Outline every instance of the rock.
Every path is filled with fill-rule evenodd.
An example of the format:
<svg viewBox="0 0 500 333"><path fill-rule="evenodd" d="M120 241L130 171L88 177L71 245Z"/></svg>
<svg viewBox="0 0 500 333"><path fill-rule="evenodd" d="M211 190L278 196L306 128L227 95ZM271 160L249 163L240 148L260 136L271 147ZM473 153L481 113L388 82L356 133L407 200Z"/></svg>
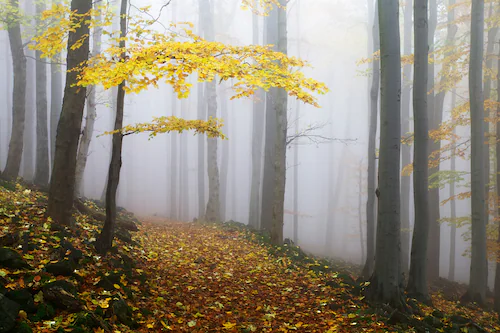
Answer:
<svg viewBox="0 0 500 333"><path fill-rule="evenodd" d="M135 324L132 318L133 313L131 309L127 304L122 298L118 298L118 299L113 300L112 307L113 314L116 316L119 322L126 325L130 327Z"/></svg>
<svg viewBox="0 0 500 333"><path fill-rule="evenodd" d="M133 243L132 236L128 230L118 228L115 232L115 236L116 238L121 240L126 243L132 244Z"/></svg>
<svg viewBox="0 0 500 333"><path fill-rule="evenodd" d="M5 247L1 247L0 250L0 267L3 267L15 269L31 268L31 266L24 261L24 260L19 253L12 249Z"/></svg>
<svg viewBox="0 0 500 333"><path fill-rule="evenodd" d="M128 231L132 231L135 232L139 230L135 222L129 220L121 219L117 219L116 221L117 227Z"/></svg>
<svg viewBox="0 0 500 333"><path fill-rule="evenodd" d="M462 316L458 315L453 315L449 318L452 323L455 323L459 325L463 325L469 323L470 321L470 320Z"/></svg>
<svg viewBox="0 0 500 333"><path fill-rule="evenodd" d="M284 241L284 245L292 246L296 243L292 242L294 241L288 238L287 237Z"/></svg>
<svg viewBox="0 0 500 333"><path fill-rule="evenodd" d="M444 318L444 314L440 311L439 310L435 310L432 312L432 316L433 316L440 319Z"/></svg>
<svg viewBox="0 0 500 333"><path fill-rule="evenodd" d="M55 314L55 310L54 309L50 304L42 303L38 305L36 314L34 320L37 321L42 320L49 319L53 318Z"/></svg>
<svg viewBox="0 0 500 333"><path fill-rule="evenodd" d="M28 313L35 313L37 310L32 294L26 289L22 289L20 290L12 290L5 293L5 297L19 304L20 305L20 309L25 311Z"/></svg>
<svg viewBox="0 0 500 333"><path fill-rule="evenodd" d="M435 328L439 328L443 327L444 324L437 318L433 316L426 316L423 320L426 324Z"/></svg>
<svg viewBox="0 0 500 333"><path fill-rule="evenodd" d="M11 247L15 245L19 240L19 233L17 232L12 232L14 233L10 233L3 235L5 236L0 237L0 247Z"/></svg>
<svg viewBox="0 0 500 333"><path fill-rule="evenodd" d="M31 328L27 323L23 321L23 322L18 323L16 327L14 328L14 332L19 333L32 333L33 331Z"/></svg>
<svg viewBox="0 0 500 333"><path fill-rule="evenodd" d="M67 256L70 260L76 263L78 263L82 258L83 260L83 253L82 251L77 249L69 242L65 240L62 240L60 250L61 248L61 256L63 257Z"/></svg>
<svg viewBox="0 0 500 333"><path fill-rule="evenodd" d="M56 276L72 276L76 268L76 264L71 260L67 259L64 259L57 262L58 263L53 263L46 266L46 271Z"/></svg>
<svg viewBox="0 0 500 333"><path fill-rule="evenodd" d="M59 286L53 286L49 288L44 288L43 293L44 299L46 300L58 308L72 312L79 312L82 308L82 304L80 300L75 296L61 287Z"/></svg>
<svg viewBox="0 0 500 333"><path fill-rule="evenodd" d="M2 314L0 317L0 333L8 332L15 327L16 323L16 319L20 309L20 305L1 294L0 295L0 313Z"/></svg>
<svg viewBox="0 0 500 333"><path fill-rule="evenodd" d="M112 273L107 273L107 275L103 275L102 274L101 279L98 283L97 286L102 288L106 290L115 290L114 285L115 284L119 284L120 282L121 277L122 273L120 272L110 272Z"/></svg>

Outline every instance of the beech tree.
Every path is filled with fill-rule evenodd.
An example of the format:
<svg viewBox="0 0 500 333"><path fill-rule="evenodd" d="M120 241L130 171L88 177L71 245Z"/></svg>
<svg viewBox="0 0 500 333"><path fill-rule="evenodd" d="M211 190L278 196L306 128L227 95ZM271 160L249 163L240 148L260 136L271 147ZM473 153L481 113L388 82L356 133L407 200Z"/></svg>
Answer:
<svg viewBox="0 0 500 333"><path fill-rule="evenodd" d="M374 271L370 279L370 284L367 291L369 298L375 301L388 304L396 308L404 308L405 301L403 297L401 266L400 231L400 158L401 136L401 107L400 103L401 83L401 65L399 19L399 0L378 0L380 36L381 91L379 172L378 205L378 217L376 241L376 252Z"/></svg>

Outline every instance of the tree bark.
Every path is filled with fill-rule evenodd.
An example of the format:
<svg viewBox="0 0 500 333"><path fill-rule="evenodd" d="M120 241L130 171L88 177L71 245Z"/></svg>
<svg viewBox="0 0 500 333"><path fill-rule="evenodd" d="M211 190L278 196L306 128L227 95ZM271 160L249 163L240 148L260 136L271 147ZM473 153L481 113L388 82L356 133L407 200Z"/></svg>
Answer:
<svg viewBox="0 0 500 333"><path fill-rule="evenodd" d="M203 219L205 215L206 201L206 186L205 181L206 159L205 155L206 151L205 137L201 135L197 139L198 148L197 161L197 176L198 180L197 184L198 192L198 218ZM197 118L200 120L206 120L207 116L207 107L204 94L205 83L197 83L198 90L197 97ZM200 28L198 34L202 37L204 36L202 7L203 5L200 0L199 7L199 17L198 24Z"/></svg>
<svg viewBox="0 0 500 333"><path fill-rule="evenodd" d="M113 134L112 143L112 150L111 161L109 166L106 199L106 219L102 230L96 242L96 249L101 254L106 254L112 247L116 222L116 195L119 183L120 175L120 171L122 163L122 150L123 136L121 132ZM114 130L120 130L123 126L124 103L125 95L125 80L118 85L117 98L117 104ZM122 38L119 43L120 48L124 50L126 45L125 41L127 25L127 16L128 0L121 0L120 19L120 37ZM122 59L125 59L125 53L122 53Z"/></svg>
<svg viewBox="0 0 500 333"><path fill-rule="evenodd" d="M97 86L91 86L89 92L87 102L87 111L85 124L80 141L77 157L75 185L75 196L78 197L82 196L83 192L83 182L85 170L89 153L90 144L93 136L97 105L96 94ZM94 57L100 54L101 50L102 27L94 27L92 45L92 52L91 56ZM98 14L95 19L96 22L101 22L101 15L98 7L99 3L94 3L94 7Z"/></svg>
<svg viewBox="0 0 500 333"><path fill-rule="evenodd" d="M180 133L180 156L179 191L179 213L181 221L189 221L189 182L188 147L188 133ZM180 101L181 107L181 114L187 114L189 108L188 105L188 100L183 99Z"/></svg>
<svg viewBox="0 0 500 333"><path fill-rule="evenodd" d="M429 189L430 215L430 221L428 247L428 276L430 281L439 278L440 258L440 212L439 187ZM436 0L429 0L429 56L430 62L428 66L429 70L428 79L428 102L429 126L430 131L438 129L442 120L443 110L437 107L434 89L435 71L434 64L434 41L437 22L437 5ZM435 142L429 139L429 153L440 150L441 146L439 141ZM428 171L430 176L439 171L439 165L435 168L432 168Z"/></svg>
<svg viewBox="0 0 500 333"><path fill-rule="evenodd" d="M299 146L297 143L294 147L293 174L293 240L296 245L300 244L299 243ZM301 10L300 5L300 0L296 0L295 7L296 5L296 27L297 35L296 33L297 43L297 55L300 59L301 53L301 37L300 14ZM295 133L299 133L300 123L300 117L301 101L296 100L295 125Z"/></svg>
<svg viewBox="0 0 500 333"><path fill-rule="evenodd" d="M221 221L220 210L220 185L218 163L217 159L218 139L216 138L207 138L207 169L209 184L209 195L205 215L205 220L210 221ZM214 15L212 3L208 0L200 0L200 13L202 16L205 38L210 41L216 40L215 39L213 16ZM211 117L216 118L217 114L217 106L216 83L214 79L210 82L206 82L205 99L207 106L207 113L209 119Z"/></svg>
<svg viewBox="0 0 500 333"><path fill-rule="evenodd" d="M62 104L62 71L61 66L59 63L61 60L61 55L57 54L50 66L50 71L51 77L50 82L50 91L51 95L50 106L50 156L51 170L53 170L54 161L55 153L55 145L57 132L57 128L61 112ZM53 0L51 4L56 4L59 2L57 0Z"/></svg>
<svg viewBox="0 0 500 333"><path fill-rule="evenodd" d="M36 144L36 166L34 180L34 184L43 187L47 187L49 179L49 148L48 125L48 120L47 83L47 66L41 58L41 52L36 50L36 122L36 133L37 137ZM45 9L45 5L40 2L36 2L36 16L38 18Z"/></svg>
<svg viewBox="0 0 500 333"><path fill-rule="evenodd" d="M274 162L275 172L273 210L273 214L271 230L271 243L275 245L283 245L284 207L285 192L286 178L286 151L287 125L287 107L288 93L283 89L277 90L277 97L274 105L274 109L276 120L276 142ZM287 55L287 0L279 0L280 6L278 13L278 51Z"/></svg>
<svg viewBox="0 0 500 333"><path fill-rule="evenodd" d="M276 177L274 161L276 154L277 135L276 131L277 125L277 118L275 112L275 106L278 96L278 88L270 88L266 95L266 100L264 146L264 155L261 203L261 210L260 223L261 229L267 232L271 232L273 212L274 192L275 188L274 183ZM278 8L274 7L264 19L265 26L264 31L265 34L264 43L268 45L270 44L275 45L274 50L277 51L276 45L278 44L278 29L277 25L278 17Z"/></svg>
<svg viewBox="0 0 500 333"><path fill-rule="evenodd" d="M265 94L260 88L255 94L253 99L252 120L252 133L251 150L252 163L251 186L250 198L249 217L248 225L258 230L261 226L260 220L261 214L261 196L262 166L262 156L265 119L265 109L264 100ZM259 45L259 16L254 13L252 17L252 25L253 45ZM253 0L254 7L257 1Z"/></svg>
<svg viewBox="0 0 500 333"><path fill-rule="evenodd" d="M411 200L410 196L411 184L411 176L401 176L401 251L402 257L401 262L403 273L408 278L410 250L410 238L411 234L410 219L410 208ZM402 131L401 135L404 137L408 136L410 131L410 106L412 66L408 64L403 67L402 109ZM406 0L404 10L404 43L403 47L405 55L412 55L412 11L412 0ZM407 143L402 146L402 165L403 167L411 163L411 147Z"/></svg>
<svg viewBox="0 0 500 333"><path fill-rule="evenodd" d="M375 255L375 206L376 184L376 139L378 120L378 101L380 86L380 61L372 61L372 78L370 94L370 105L369 128L367 162L368 160L367 177L367 198L366 209L367 237L366 260L361 276L367 279L372 275L373 271ZM372 51L379 50L380 46L379 36L378 5L375 5L374 18L372 28Z"/></svg>
<svg viewBox="0 0 500 333"><path fill-rule="evenodd" d="M75 180L76 158L86 95L86 88L73 86L77 81L77 72L71 70L88 60L89 48L89 41L86 37L81 46L76 49L72 49L73 44L84 36L89 34L89 25L85 21L82 25L69 33L68 43L67 64L68 71L66 75L66 82L61 117L58 125L56 143L56 149L54 161L54 166L50 183L47 213L55 222L65 225L71 225L71 211L73 204ZM89 12L92 7L92 0L72 0L71 5L71 10L81 14Z"/></svg>
<svg viewBox="0 0 500 333"><path fill-rule="evenodd" d="M450 215L451 219L450 228L451 226L450 235L450 246L449 267L448 278L451 282L455 280L455 276L456 236L457 227L456 226L456 200L450 200ZM451 164L450 169L453 174L456 170L456 148L455 143L453 143L452 150L452 154L450 164ZM450 185L450 198L453 198L455 195L455 182L453 179ZM452 96L451 110L455 109L456 103L456 91L453 89ZM456 129L454 127L453 134L456 134Z"/></svg>
<svg viewBox="0 0 500 333"><path fill-rule="evenodd" d="M497 314L500 314L500 263L498 259L500 256L500 221L498 221L499 231L497 241L497 259L495 272L494 289L494 309ZM496 154L497 158L500 157L500 123L498 120L496 123ZM500 164L498 160L497 162L496 168L497 194L496 192L497 198L500 198ZM497 75L497 114L500 114L500 75ZM499 50L497 66L500 70L500 50ZM498 214L500 216L500 205L497 206Z"/></svg>
<svg viewBox="0 0 500 333"><path fill-rule="evenodd" d="M230 153L229 140L220 140L221 148L222 148L221 155L220 178L220 200L221 208L220 206L221 221L225 221L227 220L228 182L229 167ZM226 87L223 84L220 88L220 93L221 113L221 117L225 122L225 127L229 128L233 125L229 119L228 114L227 95L225 92ZM235 156L232 157L234 160Z"/></svg>
<svg viewBox="0 0 500 333"><path fill-rule="evenodd" d="M19 174L23 149L25 119L26 89L26 58L24 52L20 24L18 21L9 24L8 33L9 40L12 58L14 79L13 81L12 114L12 124L11 135L6 166L2 175L3 179L12 180L16 179ZM11 0L11 5L15 8L19 8L19 4L18 0Z"/></svg>
<svg viewBox="0 0 500 333"><path fill-rule="evenodd" d="M484 115L483 76L482 64L483 60L484 30L484 0L477 0L472 2L471 19L471 45L469 71L469 90L471 121L471 211L472 215L471 238L471 257L470 280L466 298L479 304L484 304L487 285L487 263L486 240L486 219L485 185L484 164L485 138L484 134L485 130Z"/></svg>
<svg viewBox="0 0 500 333"><path fill-rule="evenodd" d="M399 2L395 0L378 0L380 34L381 86L381 116L379 170L379 195L375 266L374 271L370 279L371 284L368 288L368 297L374 301L388 304L395 308L403 308L405 304L401 287L402 283L401 265L400 234L400 157L401 135L401 107L400 103L401 85L401 66L399 20Z"/></svg>
<svg viewBox="0 0 500 333"><path fill-rule="evenodd" d="M427 247L429 228L429 208L428 159L429 154L428 149L428 117L427 102L428 58L428 0L414 0L414 20L415 42L413 92L414 136L414 167L413 177L415 212L415 222L413 235L409 276L407 291L410 296L422 302L430 303L427 281Z"/></svg>

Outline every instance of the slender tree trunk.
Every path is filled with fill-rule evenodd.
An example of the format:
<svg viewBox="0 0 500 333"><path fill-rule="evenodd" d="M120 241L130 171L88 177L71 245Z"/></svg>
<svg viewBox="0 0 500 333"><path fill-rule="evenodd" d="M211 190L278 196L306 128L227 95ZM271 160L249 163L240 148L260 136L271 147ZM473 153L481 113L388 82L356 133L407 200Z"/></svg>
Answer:
<svg viewBox="0 0 500 333"><path fill-rule="evenodd" d="M188 134L183 132L180 136L180 172L179 177L180 181L179 192L179 213L182 221L189 221L189 174L188 151ZM189 109L188 100L184 99L180 101L181 104L181 114L186 115Z"/></svg>
<svg viewBox="0 0 500 333"><path fill-rule="evenodd" d="M51 76L50 83L50 91L51 95L50 106L50 156L51 170L53 169L55 153L55 145L57 132L57 128L60 116L62 105L62 69L60 64L61 60L61 55L57 54L54 58L50 66L50 72ZM53 0L51 4L57 4L59 1Z"/></svg>
<svg viewBox="0 0 500 333"><path fill-rule="evenodd" d="M206 140L204 136L200 135L197 139L198 149L197 162L197 176L198 180L197 184L198 192L198 218L203 219L205 215L205 209L207 204L205 195L206 189L205 179L206 163ZM197 83L198 90L197 97L197 116L199 120L206 120L207 116L207 106L204 94L205 83ZM199 4L199 17L198 24L200 28L198 35L204 37L202 6L201 1Z"/></svg>
<svg viewBox="0 0 500 333"><path fill-rule="evenodd" d="M251 186L250 198L249 217L248 225L258 230L261 226L260 220L261 214L261 191L262 169L262 156L265 119L265 109L264 100L265 94L260 88L254 96L253 100L252 119L252 140L251 145L252 163ZM252 23L253 45L259 45L259 16L254 13L252 17ZM256 5L256 0L253 0L254 6Z"/></svg>
<svg viewBox="0 0 500 333"><path fill-rule="evenodd" d="M96 242L96 248L99 253L106 254L112 247L116 221L116 197L120 176L120 171L122 163L122 151L123 135L119 132L112 135L112 150L111 161L109 166L106 199L106 217L103 228ZM125 80L118 87L116 116L114 130L120 130L123 126L124 103L125 97ZM122 50L126 47L125 41L127 25L127 18L128 0L121 0L120 21L120 35L121 39L119 45ZM125 59L125 53L122 53L122 59Z"/></svg>
<svg viewBox="0 0 500 333"><path fill-rule="evenodd" d="M414 134L414 168L413 177L415 212L415 223L412 244L411 259L407 291L410 296L422 302L430 302L427 281L427 247L429 228L429 198L428 193L429 189L428 178L428 139L427 81L428 69L428 0L415 0L414 7L414 20L415 42L413 92Z"/></svg>
<svg viewBox="0 0 500 333"><path fill-rule="evenodd" d="M401 66L399 20L399 2L394 0L379 0L378 4L380 31L381 85L381 118L379 168L379 196L376 247L376 255L374 271L370 279L371 283L368 290L368 297L374 301L388 304L396 308L401 308L405 306L402 287L400 236L400 157L401 141L401 107L400 103L401 85Z"/></svg>
<svg viewBox="0 0 500 333"><path fill-rule="evenodd" d="M429 190L430 214L430 221L428 247L428 269L427 269L429 280L431 281L439 277L440 259L440 211L439 188L433 188ZM443 111L437 107L434 89L435 71L434 64L434 41L437 22L437 5L436 0L429 0L429 57L430 61L429 65L428 84L428 103L429 125L429 130L434 130L438 129L442 120ZM429 153L440 150L441 144L439 141L435 142L429 139ZM428 171L430 176L439 171L439 165L435 168L432 168Z"/></svg>
<svg viewBox="0 0 500 333"><path fill-rule="evenodd" d="M299 195L299 146L297 143L294 147L293 180L293 240L297 246L298 245L299 239ZM296 0L295 7L296 5L296 26L297 32L296 36L297 40L297 55L300 59L301 39L300 13L301 11L300 4L300 0ZM299 133L300 123L300 113L301 101L297 100L296 103L296 110L295 133Z"/></svg>
<svg viewBox="0 0 500 333"><path fill-rule="evenodd" d="M11 135L6 166L2 176L4 179L13 180L19 175L21 160L23 152L23 137L25 122L26 86L26 58L24 53L20 23L15 22L9 25L8 34L12 58L14 79L13 82L12 108L12 122ZM19 4L18 0L11 0L11 5L15 8L19 8Z"/></svg>
<svg viewBox="0 0 500 333"><path fill-rule="evenodd" d="M178 151L178 135L174 133L170 134L171 138L170 145L170 153L171 159L170 163L171 168L170 173L170 204L169 202L170 211L169 215L172 220L175 220L179 218L180 212L178 212L178 183L178 170L179 166ZM173 117L177 112L178 99L174 91L172 89L171 112ZM176 22L177 12L177 5L175 1L172 4L172 22Z"/></svg>
<svg viewBox="0 0 500 333"><path fill-rule="evenodd" d="M360 235L361 255L361 262L363 265L366 261L365 250L365 242L363 232L363 221L362 210L363 194L362 196L363 190L363 159L361 159L359 167L358 182L359 183L358 190L358 208L359 230Z"/></svg>
<svg viewBox="0 0 500 333"><path fill-rule="evenodd" d="M410 238L411 234L410 221L410 207L411 201L410 197L411 181L411 176L401 176L401 250L402 258L401 262L403 273L408 278L410 250ZM405 137L409 135L410 129L410 110L411 78L412 72L411 65L407 64L403 68L402 110L402 136ZM412 5L412 0L406 0L404 12L404 55L412 55ZM403 167L411 163L411 148L407 143L402 146L402 165Z"/></svg>
<svg viewBox="0 0 500 333"><path fill-rule="evenodd" d="M50 184L47 214L55 221L64 225L71 225L71 211L73 204L76 162L76 158L86 95L86 91L85 87L77 87L72 85L77 82L77 74L73 69L81 64L88 59L89 49L89 42L86 38L79 49L72 49L73 44L84 36L89 34L89 25L85 22L80 26L69 34L68 43L67 66L69 71L67 73L61 117L58 125L56 143L56 151L54 161L54 167ZM92 7L92 0L72 0L71 5L71 10L81 14L89 12Z"/></svg>
<svg viewBox="0 0 500 333"><path fill-rule="evenodd" d="M230 153L229 140L220 140L222 150L221 155L220 180L220 198L221 208L220 206L221 221L226 221L227 219L228 183L229 167ZM227 95L225 92L226 87L224 85L220 86L220 90L221 116L224 121L227 129L232 127L233 125L229 119L228 114ZM231 157L234 161L235 156Z"/></svg>
<svg viewBox="0 0 500 333"><path fill-rule="evenodd" d="M49 179L49 172L50 168L49 163L49 152L48 121L48 115L47 110L48 106L47 99L47 66L41 58L41 52L36 50L36 122L36 133L37 137L36 144L36 167L34 181L35 184L42 187L47 187ZM45 9L45 5L40 2L36 2L36 15L38 18Z"/></svg>
<svg viewBox="0 0 500 333"><path fill-rule="evenodd" d="M484 118L483 75L482 65L483 61L484 29L484 0L477 0L472 2L471 19L471 46L469 70L469 90L471 121L471 209L472 216L471 237L471 263L469 288L465 297L480 304L484 304L487 285L487 263L486 240L486 214L485 189L484 160L485 140L484 136L485 128Z"/></svg>
<svg viewBox="0 0 500 333"><path fill-rule="evenodd" d="M220 221L220 189L219 172L217 160L217 151L218 145L217 138L207 138L207 168L209 184L209 196L206 209L205 219L208 221ZM214 13L212 3L208 0L200 0L200 13L203 17L203 22L205 37L207 40L211 41L215 40L214 26L213 17ZM211 117L215 118L217 115L217 106L216 83L214 79L210 82L207 82L205 91L208 115L209 119Z"/></svg>
<svg viewBox="0 0 500 333"><path fill-rule="evenodd" d="M271 243L275 245L279 245L283 244L284 208L285 191L286 181L286 151L287 125L287 107L288 93L283 89L278 89L275 107L276 125L276 138L275 159L274 163L275 169L275 173L273 213L271 232ZM280 6L278 13L278 51L287 55L287 0L279 0Z"/></svg>
<svg viewBox="0 0 500 333"><path fill-rule="evenodd" d="M88 94L87 105L87 111L85 124L80 142L77 158L75 186L75 196L79 197L83 195L83 179L89 153L90 144L93 136L97 105L96 94L97 86L89 87L90 90ZM101 50L102 27L95 27L93 32L92 51L91 57L94 57L100 54ZM96 22L101 22L101 15L98 7L99 3L94 3L94 7L98 14L95 19Z"/></svg>
<svg viewBox="0 0 500 333"><path fill-rule="evenodd" d="M368 149L367 189L366 217L367 228L367 248L366 261L361 275L367 280L372 274L374 265L375 253L375 206L376 184L376 140L378 117L378 99L380 87L380 65L379 61L372 61L372 78L370 94L370 107L369 126ZM380 49L379 34L378 9L378 5L375 5L374 18L372 32L372 40L373 38L372 51Z"/></svg>
<svg viewBox="0 0 500 333"><path fill-rule="evenodd" d="M497 258L495 274L494 287L494 309L497 314L500 314L500 263L498 259L500 256L500 221L498 221L499 231L497 241ZM500 123L497 117L496 128L496 154L497 158L500 157ZM496 169L497 193L496 192L497 198L500 198L500 161L497 161ZM497 75L497 114L500 114L500 75ZM500 50L499 50L497 66L500 70ZM497 205L498 215L500 215L500 205Z"/></svg>
<svg viewBox="0 0 500 333"><path fill-rule="evenodd" d="M449 267L448 278L451 282L455 280L455 269L456 241L456 233L457 229L456 224L456 200L451 200L450 205L451 215L450 213L451 220L450 229L450 246ZM451 165L450 169L453 174L456 170L456 146L454 142L452 148ZM450 196L452 199L455 195L455 182L453 179L450 184ZM452 102L451 109L453 110L456 105L456 92L454 89L452 92ZM453 134L456 134L456 129L454 127Z"/></svg>

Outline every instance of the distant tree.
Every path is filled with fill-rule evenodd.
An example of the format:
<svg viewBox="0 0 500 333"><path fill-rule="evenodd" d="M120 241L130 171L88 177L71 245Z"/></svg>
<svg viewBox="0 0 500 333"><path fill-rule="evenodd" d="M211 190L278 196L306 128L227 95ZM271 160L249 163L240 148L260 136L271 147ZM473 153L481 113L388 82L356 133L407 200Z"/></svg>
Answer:
<svg viewBox="0 0 500 333"><path fill-rule="evenodd" d="M15 179L19 174L23 149L25 118L26 106L26 60L21 32L21 14L19 8L19 0L10 0L6 5L9 9L7 17L2 18L7 29L11 52L13 67L13 77L12 118L12 127L7 160L5 168L2 177L9 180Z"/></svg>
<svg viewBox="0 0 500 333"><path fill-rule="evenodd" d="M370 284L367 291L369 299L374 301L388 304L396 308L401 308L405 306L402 287L400 236L400 157L401 135L401 107L400 103L401 83L401 66L399 20L399 1L393 0L379 0L378 4L380 32L381 91L381 115L379 167L378 216L376 246L376 254L374 271L370 279Z"/></svg>
<svg viewBox="0 0 500 333"><path fill-rule="evenodd" d="M429 146L427 98L428 52L428 0L414 0L414 19L415 43L413 91L414 135L414 144L413 181L415 210L415 221L412 244L411 258L407 291L410 296L422 302L430 302L427 281L427 247L429 227L429 187L428 166Z"/></svg>
<svg viewBox="0 0 500 333"><path fill-rule="evenodd" d="M89 24L85 19L75 30L69 31L67 54L67 69L66 80L62 110L57 130L56 147L53 170L50 183L47 213L54 221L64 225L72 225L71 214L75 189L76 158L86 95L86 88L75 86L78 73L74 70L87 60L89 55L89 39L83 37L89 35ZM81 15L89 12L92 7L92 0L71 0L71 10ZM78 41L83 42L79 48L71 47Z"/></svg>
<svg viewBox="0 0 500 333"><path fill-rule="evenodd" d="M495 271L494 290L494 309L497 314L500 314L500 261L497 260L496 265ZM496 154L497 158L500 157L500 122L497 120L496 127ZM497 74L497 106L496 111L498 115L500 115L500 75ZM497 194L496 192L497 198L500 198L500 163L497 163L496 168ZM497 258L500 258L500 233L499 231L496 244L497 248L496 254ZM500 49L499 51L497 63L497 68L500 69ZM500 216L500 205L497 206L498 214ZM497 222L500 231L500 221Z"/></svg>
<svg viewBox="0 0 500 333"><path fill-rule="evenodd" d="M376 60L372 62L372 79L370 93L370 102L368 134L368 151L367 158L368 162L367 177L367 193L366 214L367 232L366 237L367 241L366 254L366 261L362 272L362 276L367 279L372 275L375 256L375 225L376 177L376 140L378 117L378 103L380 87L380 61ZM380 47L379 31L378 0L376 0L374 8L372 0L368 0L369 16L374 18L371 25L372 35L372 44L371 51L378 51Z"/></svg>
<svg viewBox="0 0 500 333"><path fill-rule="evenodd" d="M469 91L471 122L471 208L472 218L470 283L465 298L483 305L486 299L487 277L486 223L487 219L485 196L485 167L484 163L485 137L483 81L484 7L484 0L477 0L472 2L471 19L471 40L469 74Z"/></svg>
<svg viewBox="0 0 500 333"><path fill-rule="evenodd" d="M411 181L411 175L402 175L401 180L401 252L402 256L401 265L406 278L408 277L410 250L410 238L411 234L410 221L410 209L411 201L410 197ZM402 137L407 136L410 131L410 106L412 82L412 67L410 63L406 63L403 67L402 98ZM413 0L405 0L404 11L404 20L403 51L405 56L412 55L413 9ZM411 149L410 145L403 144L402 147L402 165L404 166L411 163Z"/></svg>
<svg viewBox="0 0 500 333"><path fill-rule="evenodd" d="M53 59L50 65L50 92L51 96L50 101L50 155L51 171L53 168L55 153L55 145L57 132L57 128L59 120L62 107L62 78L63 73L62 68L60 63L62 58L61 54L57 54ZM57 0L52 0L52 5L57 4L60 2Z"/></svg>
<svg viewBox="0 0 500 333"><path fill-rule="evenodd" d="M455 222L456 220L456 200L450 200L450 216L452 223L450 223L450 246L449 267L448 278L451 282L455 280L456 244L456 235L457 227ZM453 143L452 150L452 155L450 161L450 168L451 172L456 172L456 145L457 144ZM454 179L450 183L449 187L450 189L450 198L455 198L455 189L456 183ZM456 107L456 92L454 89L452 92L452 101L451 105L452 110ZM456 130L454 128L453 134L456 134Z"/></svg>

